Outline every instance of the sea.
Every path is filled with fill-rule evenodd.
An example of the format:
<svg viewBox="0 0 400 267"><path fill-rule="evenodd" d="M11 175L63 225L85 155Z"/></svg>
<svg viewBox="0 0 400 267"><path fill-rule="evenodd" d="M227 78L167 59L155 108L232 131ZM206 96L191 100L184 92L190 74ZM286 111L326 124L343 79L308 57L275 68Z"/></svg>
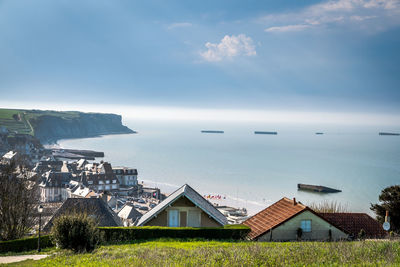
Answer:
<svg viewBox="0 0 400 267"><path fill-rule="evenodd" d="M375 126L324 125L302 124L241 123L208 121L126 120L124 124L138 132L137 134L106 135L92 138L59 140L58 145L63 148L89 149L104 152L106 157L97 159L111 162L112 166L126 166L138 169L138 180L149 186L157 187L167 194L187 183L211 201L220 205L230 205L247 209L250 215L254 214L284 197L293 198L307 205L329 202L334 202L344 207L350 212L363 212L373 215L370 209L371 203L377 203L381 190L388 186L400 184L400 136L380 136L381 127ZM320 185L342 190L342 192L326 194L298 191L297 183ZM278 135L256 135L253 131L277 131ZM202 130L222 130L224 134L210 133L201 133ZM322 132L322 136L315 133Z"/></svg>

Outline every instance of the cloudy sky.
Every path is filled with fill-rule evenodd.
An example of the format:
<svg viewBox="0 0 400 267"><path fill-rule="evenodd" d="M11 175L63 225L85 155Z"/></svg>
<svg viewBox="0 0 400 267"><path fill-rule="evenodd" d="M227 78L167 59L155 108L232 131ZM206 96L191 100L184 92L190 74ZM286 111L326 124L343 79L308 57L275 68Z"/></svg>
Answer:
<svg viewBox="0 0 400 267"><path fill-rule="evenodd" d="M0 0L0 105L27 108L41 104L60 109L73 105L79 108L90 105L107 106L139 106L223 109L279 110L292 111L361 112L393 114L400 114L400 0L271 1L221 1L190 1L66 0Z"/></svg>

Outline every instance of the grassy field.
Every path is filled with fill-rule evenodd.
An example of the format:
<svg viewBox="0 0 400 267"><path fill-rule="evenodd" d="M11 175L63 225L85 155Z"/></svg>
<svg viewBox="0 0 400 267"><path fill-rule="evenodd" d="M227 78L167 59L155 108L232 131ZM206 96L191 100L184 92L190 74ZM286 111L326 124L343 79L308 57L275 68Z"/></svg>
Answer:
<svg viewBox="0 0 400 267"><path fill-rule="evenodd" d="M66 118L74 118L79 116L79 112L69 111L65 112L49 111L29 110L7 109L0 109L0 126L5 126L9 131L23 134L27 134L34 135L34 130L30 122L30 120L44 115L48 115Z"/></svg>
<svg viewBox="0 0 400 267"><path fill-rule="evenodd" d="M39 261L28 260L24 262L12 264L11 266L319 266L323 265L328 266L400 266L400 243L392 241L337 242L298 242L276 243L237 242L201 241L177 241L160 240L132 244L101 246L92 253L76 254L66 251L59 251L47 258Z"/></svg>

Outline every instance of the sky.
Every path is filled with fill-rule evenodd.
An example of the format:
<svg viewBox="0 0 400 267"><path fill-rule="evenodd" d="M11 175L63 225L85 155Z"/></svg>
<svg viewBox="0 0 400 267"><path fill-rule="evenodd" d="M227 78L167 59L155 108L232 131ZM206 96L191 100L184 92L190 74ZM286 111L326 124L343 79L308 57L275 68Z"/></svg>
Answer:
<svg viewBox="0 0 400 267"><path fill-rule="evenodd" d="M296 112L330 112L387 115L400 120L400 1L390 0L275 1L269 0L183 1L73 0L0 0L0 107L38 108L42 107L60 110L93 108L93 111L112 110L116 107L145 107L151 107L162 112L163 108L180 109L234 110Z"/></svg>

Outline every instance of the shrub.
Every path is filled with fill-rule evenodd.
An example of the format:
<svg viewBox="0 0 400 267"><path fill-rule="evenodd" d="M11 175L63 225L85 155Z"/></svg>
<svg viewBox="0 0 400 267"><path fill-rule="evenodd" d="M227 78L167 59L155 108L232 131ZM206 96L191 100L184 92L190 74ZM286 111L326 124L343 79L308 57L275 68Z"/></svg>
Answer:
<svg viewBox="0 0 400 267"><path fill-rule="evenodd" d="M359 233L358 234L358 238L361 240L365 239L366 235L366 233L364 229L361 229Z"/></svg>
<svg viewBox="0 0 400 267"><path fill-rule="evenodd" d="M27 238L13 240L0 242L0 251L1 253L6 252L20 252L25 251L34 250L38 248L38 237L31 237ZM43 235L45 236L41 236L40 244L41 248L44 248L53 246L53 243L52 243L49 235Z"/></svg>
<svg viewBox="0 0 400 267"><path fill-rule="evenodd" d="M296 232L297 238L299 241L301 238L303 233L303 229L302 228L298 228Z"/></svg>
<svg viewBox="0 0 400 267"><path fill-rule="evenodd" d="M162 227L154 226L132 227L99 227L103 240L109 243L115 243L127 241L142 240L161 238L196 238L224 240L231 239L237 240L244 239L250 231L249 227L242 225L229 225L222 227L209 227L201 228L179 227Z"/></svg>
<svg viewBox="0 0 400 267"><path fill-rule="evenodd" d="M54 224L51 231L51 235L54 242L58 247L66 249L70 249L76 252L81 252L90 251L94 250L99 242L99 231L97 227L97 224L94 219L85 214L71 214L67 215L63 215L55 219Z"/></svg>

